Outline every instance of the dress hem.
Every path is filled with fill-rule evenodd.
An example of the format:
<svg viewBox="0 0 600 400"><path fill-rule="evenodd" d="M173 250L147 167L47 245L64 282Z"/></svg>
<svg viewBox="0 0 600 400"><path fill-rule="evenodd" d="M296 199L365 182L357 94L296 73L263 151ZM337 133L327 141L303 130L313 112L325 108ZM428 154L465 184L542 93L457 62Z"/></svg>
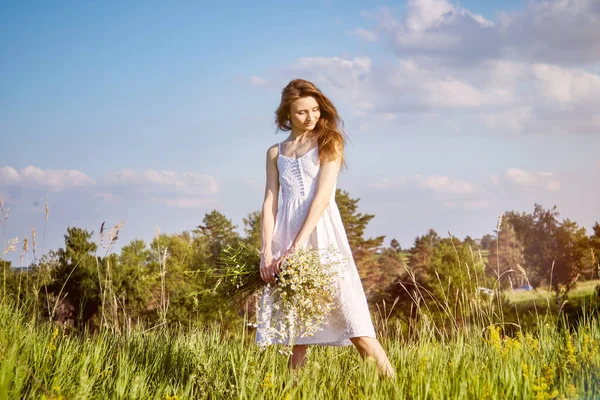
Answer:
<svg viewBox="0 0 600 400"><path fill-rule="evenodd" d="M371 332L362 334L358 333L347 335L339 340L323 342L323 341L310 342L310 338L299 338L302 339L309 339L308 341L302 340L296 341L295 345L313 345L326 346L343 347L353 345L349 338L362 337L369 337L377 340L376 336ZM287 345L287 342L280 341L275 339L273 342L266 345ZM254 343L258 345L258 341Z"/></svg>

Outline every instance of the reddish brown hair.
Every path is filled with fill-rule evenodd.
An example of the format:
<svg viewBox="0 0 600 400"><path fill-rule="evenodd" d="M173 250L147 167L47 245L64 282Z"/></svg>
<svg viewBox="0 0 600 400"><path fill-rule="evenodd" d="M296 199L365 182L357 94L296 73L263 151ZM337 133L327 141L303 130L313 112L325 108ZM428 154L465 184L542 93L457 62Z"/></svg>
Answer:
<svg viewBox="0 0 600 400"><path fill-rule="evenodd" d="M320 111L320 116L312 132L313 137L316 136L319 153L319 158L321 162L334 160L340 157L342 166L347 166L344 157L344 149L347 137L343 130L343 122L334 106L328 98L311 82L301 79L296 79L289 82L287 86L282 90L282 95L280 104L275 113L275 118L278 130L286 131L290 131L292 127L290 116L291 104L300 98L312 96L316 100L319 105Z"/></svg>

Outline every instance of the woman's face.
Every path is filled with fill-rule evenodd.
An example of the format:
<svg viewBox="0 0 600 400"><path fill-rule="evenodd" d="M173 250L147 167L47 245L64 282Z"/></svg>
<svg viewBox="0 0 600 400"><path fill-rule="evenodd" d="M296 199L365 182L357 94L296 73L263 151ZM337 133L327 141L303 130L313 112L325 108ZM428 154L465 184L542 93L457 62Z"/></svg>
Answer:
<svg viewBox="0 0 600 400"><path fill-rule="evenodd" d="M310 130L314 129L316 123L320 116L320 108L318 103L314 97L310 96L306 97L302 97L291 103L290 110L290 114L292 126L301 131Z"/></svg>

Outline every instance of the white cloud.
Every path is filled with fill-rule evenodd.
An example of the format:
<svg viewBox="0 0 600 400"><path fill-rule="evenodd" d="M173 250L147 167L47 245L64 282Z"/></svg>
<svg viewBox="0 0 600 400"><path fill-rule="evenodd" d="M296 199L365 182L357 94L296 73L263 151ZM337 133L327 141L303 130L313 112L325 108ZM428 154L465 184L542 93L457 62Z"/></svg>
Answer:
<svg viewBox="0 0 600 400"><path fill-rule="evenodd" d="M420 32L432 27L438 26L444 19L447 14L453 11L453 7L444 0L423 0L421 1L409 0L406 7L406 29L412 32Z"/></svg>
<svg viewBox="0 0 600 400"><path fill-rule="evenodd" d="M380 21L379 26L385 33L398 54L404 57L412 55L442 57L459 64L471 63L492 58L504 58L549 63L591 63L600 61L600 43L597 39L600 35L600 3L596 0L565 0L531 1L522 11L500 14L496 21L490 21L465 9L455 6L444 0L410 0L401 18L395 18L386 7L379 14Z"/></svg>
<svg viewBox="0 0 600 400"><path fill-rule="evenodd" d="M125 169L107 173L103 181L104 184L112 185L137 186L143 186L165 188L182 192L193 191L200 189L212 193L218 192L218 186L216 181L213 177L199 173L189 172L180 172L162 170L160 171L154 170L138 171L130 169Z"/></svg>
<svg viewBox="0 0 600 400"><path fill-rule="evenodd" d="M290 68L290 75L296 76L300 75L310 78L316 83L324 83L327 87L328 95L334 98L341 98L352 104L354 113L358 116L364 116L372 111L377 101L373 96L373 83L372 60L368 57L358 57L351 59L346 59L339 57L304 57L295 61Z"/></svg>
<svg viewBox="0 0 600 400"><path fill-rule="evenodd" d="M292 68L300 70L311 69L321 67L326 68L327 72L337 72L340 74L340 78L347 80L351 83L357 80L359 80L371 71L372 60L368 57L355 57L354 59L350 60L339 57L302 57L296 61Z"/></svg>
<svg viewBox="0 0 600 400"><path fill-rule="evenodd" d="M399 176L395 177L379 177L372 180L368 186L373 189L386 190L396 189L400 187L410 185L410 186L438 193L446 193L456 195L472 194L477 191L477 187L473 184L465 181L457 180L452 179L446 176L432 176L424 177L420 175L416 175L412 177Z"/></svg>
<svg viewBox="0 0 600 400"><path fill-rule="evenodd" d="M378 40L378 36L375 32L371 31L361 28L356 28L352 33L352 35L357 37L367 42L375 42Z"/></svg>
<svg viewBox="0 0 600 400"><path fill-rule="evenodd" d="M542 64L534 64L532 67L532 72L536 82L539 86L539 91L547 100L556 104L562 109L572 106L584 106L590 103L598 103L600 96L600 77L580 69L570 69L552 65Z"/></svg>
<svg viewBox="0 0 600 400"><path fill-rule="evenodd" d="M509 182L515 185L525 187L543 187L550 191L556 191L560 190L561 184L557 177L552 172L530 172L522 170L518 168L508 168L504 174L504 179Z"/></svg>
<svg viewBox="0 0 600 400"><path fill-rule="evenodd" d="M453 180L446 176L433 176L425 177L417 176L416 179L420 187L429 189L435 192L441 193L464 194L469 194L473 193L478 189L472 184L465 181Z"/></svg>
<svg viewBox="0 0 600 400"><path fill-rule="evenodd" d="M377 72L377 80L382 81L376 88L392 92L391 97L402 98L399 102L377 101L375 109L406 108L412 104L415 110L435 110L438 114L448 107L464 107L474 109L478 118L486 127L508 133L569 133L596 134L600 132L600 117L596 111L600 106L600 76L573 66L600 61L600 9L600 2L593 0L564 0L532 1L521 11L500 15L496 21L490 21L445 0L410 0L401 17L395 18L386 7L379 14L379 30L383 32L400 58L398 65L390 69ZM393 85L384 85L386 80Z"/></svg>
<svg viewBox="0 0 600 400"><path fill-rule="evenodd" d="M0 185L13 186L17 186L26 189L38 189L47 190L51 192L59 192L69 188L96 186L96 181L84 173L76 170L54 170L50 169L44 170L31 165L24 168L19 171L14 168L7 166L0 168Z"/></svg>
<svg viewBox="0 0 600 400"><path fill-rule="evenodd" d="M451 178L447 176L434 175L428 176L414 175L412 176L400 176L376 177L365 180L367 188L373 192L370 196L379 199L384 203L405 204L409 208L419 207L424 204L436 210L444 209L463 210L481 210L489 208L492 197L489 192L481 190L481 184Z"/></svg>
<svg viewBox="0 0 600 400"><path fill-rule="evenodd" d="M462 114L470 125L481 123L492 131L504 133L523 133L600 134L600 115L596 111L600 106L600 77L582 69L561 67L545 64L531 64L493 60L468 67L454 68L450 66L429 66L414 59L401 59L393 65L375 66L370 58L356 58L352 59L316 57L299 59L292 67L293 71L311 79L332 97L342 99L351 106L354 116L361 118L396 120L400 114L410 118L425 112L433 112L447 119L456 116L457 110L469 111Z"/></svg>
<svg viewBox="0 0 600 400"><path fill-rule="evenodd" d="M531 106L514 106L509 108L497 110L489 110L483 111L480 115L481 120L483 121L484 125L494 131L513 133L517 134L526 133L528 127L534 132L540 132L541 128L536 130L531 122L534 118ZM540 124L544 124L541 120Z"/></svg>
<svg viewBox="0 0 600 400"><path fill-rule="evenodd" d="M389 9L385 8L380 12L380 21L379 28L386 34L397 53L404 57L414 55L429 55L454 57L451 55L457 52L466 53L461 49L466 48L477 54L487 52L486 47L479 44L478 48L474 48L478 40L484 40L489 34L494 23L481 16L456 7L445 0L411 0L407 4L402 18L398 19L394 18Z"/></svg>
<svg viewBox="0 0 600 400"><path fill-rule="evenodd" d="M192 172L158 171L154 170L138 171L129 169L107 173L101 182L105 190L120 197L144 194L151 201L169 206L169 207L188 208L200 207L212 202L219 191L219 185L214 177L203 174Z"/></svg>
<svg viewBox="0 0 600 400"><path fill-rule="evenodd" d="M101 201L114 202L124 198L134 198L138 201L148 200L169 206L186 208L197 207L214 202L216 197L220 192L218 183L214 177L194 172L157 171L153 170L140 171L129 169L108 172L105 176L97 181L84 173L76 170L45 170L32 166L27 166L20 171L8 166L0 168L0 185L6 189L2 194L4 199L15 199L23 198L22 191L34 192L47 191L55 193L62 192L69 194L72 189L85 188L92 193L93 197Z"/></svg>

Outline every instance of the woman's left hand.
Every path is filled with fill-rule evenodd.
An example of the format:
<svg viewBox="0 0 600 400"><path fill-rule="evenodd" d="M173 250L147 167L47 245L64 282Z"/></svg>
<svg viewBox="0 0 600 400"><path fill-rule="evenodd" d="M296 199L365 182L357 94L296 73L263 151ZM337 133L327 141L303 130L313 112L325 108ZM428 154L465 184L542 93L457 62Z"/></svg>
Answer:
<svg viewBox="0 0 600 400"><path fill-rule="evenodd" d="M281 265L292 253L296 251L296 250L295 246L290 246L283 255L278 258L275 264L276 264L276 274L280 274L279 273L281 269Z"/></svg>

